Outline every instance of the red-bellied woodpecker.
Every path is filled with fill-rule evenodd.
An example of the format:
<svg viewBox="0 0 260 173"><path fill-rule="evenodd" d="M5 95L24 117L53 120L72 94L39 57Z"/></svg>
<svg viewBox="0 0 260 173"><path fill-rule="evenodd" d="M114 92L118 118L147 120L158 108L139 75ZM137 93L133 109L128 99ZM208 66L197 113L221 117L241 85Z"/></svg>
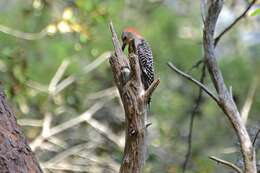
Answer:
<svg viewBox="0 0 260 173"><path fill-rule="evenodd" d="M129 52L130 54L132 50L138 56L139 60L140 67L142 72L141 77L143 85L145 90L148 89L154 80L154 76L153 57L152 52L150 47L146 40L134 29L132 28L127 28L123 30L122 34L122 38L121 38L123 43L122 48L123 51L126 45L129 45ZM134 44L133 48L130 48L130 44ZM150 99L149 98L148 103L150 103Z"/></svg>

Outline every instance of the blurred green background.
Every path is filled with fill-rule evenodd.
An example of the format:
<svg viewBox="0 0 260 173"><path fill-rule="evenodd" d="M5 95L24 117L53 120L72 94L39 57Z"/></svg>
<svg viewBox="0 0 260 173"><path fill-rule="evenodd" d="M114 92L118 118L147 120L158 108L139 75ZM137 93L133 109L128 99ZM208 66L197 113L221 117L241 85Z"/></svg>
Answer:
<svg viewBox="0 0 260 173"><path fill-rule="evenodd" d="M187 151L188 131L191 113L198 93L198 88L169 69L166 63L170 61L182 70L187 72L203 56L202 47L202 33L203 25L201 20L200 5L199 1L179 0L0 0L0 79L4 90L20 124L39 160L45 172L89 172L93 173L104 172L116 172L119 167L123 155L122 142L124 138L124 116L119 97L114 84L108 58L113 48L108 24L112 20L119 35L124 27L131 26L137 28L151 45L153 51L156 74L162 81L152 98L151 113L149 120L153 124L149 129L149 153L144 172L160 172L171 173L180 172ZM259 16L248 16L222 37L216 51L219 63L227 85L232 87L233 94L239 110L249 108L247 126L253 137L260 125L260 90L259 86L260 62L260 27ZM192 154L186 172L227 172L229 171L216 164L207 157L213 155L240 164L241 158L237 139L225 115L211 99L204 94L201 107L195 118L192 143ZM221 32L228 25L246 8L247 0L227 0L218 21L217 33ZM89 109L94 112L93 116L79 121L79 116ZM201 72L201 65L189 73L199 80ZM210 89L214 89L207 74L206 84Z"/></svg>

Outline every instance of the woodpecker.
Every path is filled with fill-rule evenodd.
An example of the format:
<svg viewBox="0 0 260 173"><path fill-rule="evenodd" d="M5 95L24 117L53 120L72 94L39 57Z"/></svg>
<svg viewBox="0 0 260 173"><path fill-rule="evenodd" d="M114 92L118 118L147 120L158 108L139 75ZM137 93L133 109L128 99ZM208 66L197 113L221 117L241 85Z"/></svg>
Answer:
<svg viewBox="0 0 260 173"><path fill-rule="evenodd" d="M122 48L123 52L125 48L128 44L128 52L131 53L133 52L134 53L138 56L139 60L140 67L142 72L141 75L142 82L146 91L146 88L147 90L154 80L154 74L153 57L151 49L147 41L141 36L139 32L132 28L127 28L123 30L121 38L123 43ZM150 102L150 98L148 101L148 105Z"/></svg>

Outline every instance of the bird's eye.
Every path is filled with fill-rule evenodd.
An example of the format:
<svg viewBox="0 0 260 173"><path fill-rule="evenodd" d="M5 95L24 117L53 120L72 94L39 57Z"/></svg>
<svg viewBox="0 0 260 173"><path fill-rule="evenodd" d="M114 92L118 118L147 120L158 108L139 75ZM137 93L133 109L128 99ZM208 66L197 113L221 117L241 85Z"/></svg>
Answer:
<svg viewBox="0 0 260 173"><path fill-rule="evenodd" d="M126 41L127 40L127 36L125 32L123 32L121 36L122 41Z"/></svg>
<svg viewBox="0 0 260 173"><path fill-rule="evenodd" d="M122 37L122 41L125 41L127 38L128 37L124 36Z"/></svg>

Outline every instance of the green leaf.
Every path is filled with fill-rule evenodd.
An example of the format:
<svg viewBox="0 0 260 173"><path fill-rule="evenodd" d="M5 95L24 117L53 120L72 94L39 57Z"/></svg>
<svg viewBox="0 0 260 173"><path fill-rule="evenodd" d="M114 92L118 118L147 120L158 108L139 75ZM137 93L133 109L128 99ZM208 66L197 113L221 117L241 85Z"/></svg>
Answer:
<svg viewBox="0 0 260 173"><path fill-rule="evenodd" d="M256 16L260 14L260 8L257 8L255 11L250 14L250 16Z"/></svg>

